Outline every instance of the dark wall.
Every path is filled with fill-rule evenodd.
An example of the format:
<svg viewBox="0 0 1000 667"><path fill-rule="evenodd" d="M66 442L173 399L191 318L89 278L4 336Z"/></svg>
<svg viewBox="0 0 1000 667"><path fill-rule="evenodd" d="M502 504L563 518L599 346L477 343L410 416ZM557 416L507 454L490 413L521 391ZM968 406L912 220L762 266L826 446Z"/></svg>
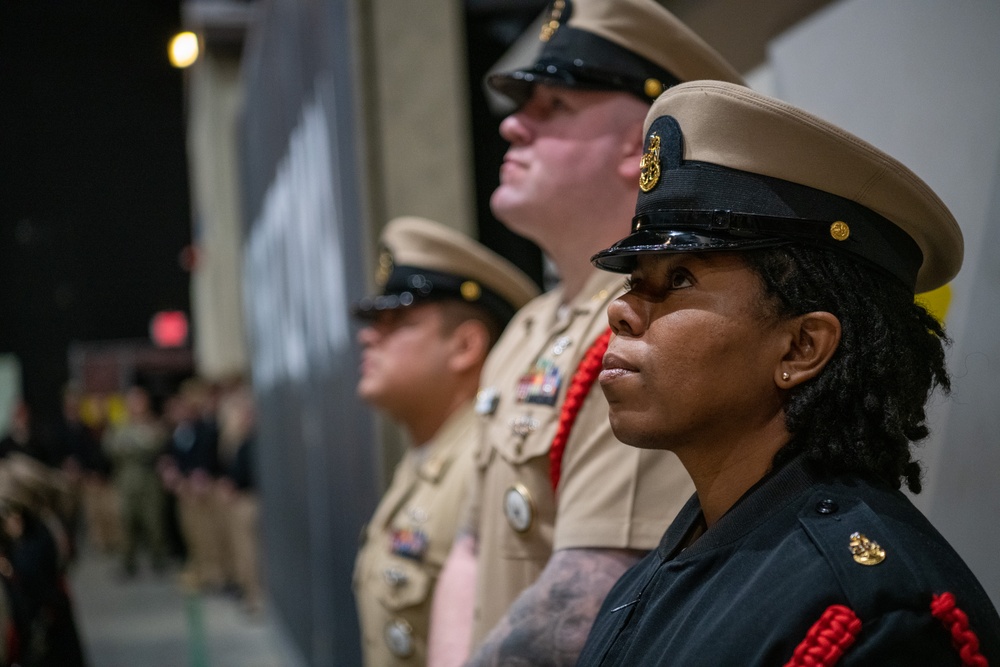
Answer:
<svg viewBox="0 0 1000 667"><path fill-rule="evenodd" d="M365 289L360 133L354 112L357 96L349 4L342 0L274 0L267 3L244 48L245 107L241 133L243 210L247 224L244 251L245 294L255 393L258 399L263 535L269 589L281 618L311 666L324 667L360 664L359 634L350 578L361 528L373 511L378 497L377 453L370 412L355 397L358 353L348 307Z"/></svg>
<svg viewBox="0 0 1000 667"><path fill-rule="evenodd" d="M370 412L355 396L358 352L348 306L365 292L364 169L361 125L356 117L362 94L355 74L361 49L352 42L352 3L345 0L268 0L244 47L245 106L241 132L243 209L247 225L244 250L245 289L255 391L258 396L263 533L269 586L278 611L294 640L312 667L360 664L358 628L350 582L360 529L377 504L381 463ZM539 7L497 8L467 14L473 131L480 235L484 241L540 278L540 254L533 245L507 232L490 214L488 203L506 146L497 133L501 118L488 112L480 84L482 76L539 11Z"/></svg>
<svg viewBox="0 0 1000 667"><path fill-rule="evenodd" d="M191 239L184 150L182 74L167 63L167 44L179 25L178 1L136 2L132 0L0 0L0 307L5 323L0 329L0 352L14 352L22 361L25 396L43 423L57 417L59 387L67 378L67 347L70 341L146 337L150 316L160 309L189 309L188 275L178 263L178 254Z"/></svg>

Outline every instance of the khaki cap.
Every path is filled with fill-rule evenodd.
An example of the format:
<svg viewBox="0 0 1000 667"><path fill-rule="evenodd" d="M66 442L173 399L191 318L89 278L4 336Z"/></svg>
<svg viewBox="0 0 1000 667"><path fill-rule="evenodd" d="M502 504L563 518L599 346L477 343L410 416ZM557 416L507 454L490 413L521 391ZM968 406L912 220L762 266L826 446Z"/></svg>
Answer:
<svg viewBox="0 0 1000 667"><path fill-rule="evenodd" d="M355 316L368 319L383 311L404 307L423 301L450 299L480 305L506 324L516 311L539 293L538 288L530 278L510 262L464 234L439 223L419 217L401 217L388 222L381 236L382 249L375 281L383 288L380 294L363 298L355 306Z"/></svg>
<svg viewBox="0 0 1000 667"><path fill-rule="evenodd" d="M44 505L39 495L20 480L7 466L0 464L0 507L10 507L20 510L26 510L36 514Z"/></svg>
<svg viewBox="0 0 1000 667"><path fill-rule="evenodd" d="M521 105L527 100L535 83L599 90L615 90L632 93L651 103L663 90L681 82L706 79L743 83L741 76L722 56L672 14L653 0L553 0L548 11L548 17L539 36L543 46L534 64L527 68L491 76L487 82L491 87Z"/></svg>
<svg viewBox="0 0 1000 667"><path fill-rule="evenodd" d="M686 251L735 250L800 242L845 253L898 278L917 293L940 287L956 275L962 263L964 237L949 209L919 177L892 157L834 125L790 105L737 85L703 81L680 85L664 93L651 107L644 126L645 148L632 234L592 258L598 268L628 273L637 254Z"/></svg>

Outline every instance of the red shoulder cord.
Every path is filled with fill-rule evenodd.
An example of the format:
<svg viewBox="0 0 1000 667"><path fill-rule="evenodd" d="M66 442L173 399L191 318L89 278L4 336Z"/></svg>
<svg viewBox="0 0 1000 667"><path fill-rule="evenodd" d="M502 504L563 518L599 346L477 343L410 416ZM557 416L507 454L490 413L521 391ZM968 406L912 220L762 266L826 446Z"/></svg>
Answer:
<svg viewBox="0 0 1000 667"><path fill-rule="evenodd" d="M820 618L809 630L806 637L796 648L791 659L784 667L832 667L853 643L861 628L861 622L851 608L841 605L831 605L824 612Z"/></svg>
<svg viewBox="0 0 1000 667"><path fill-rule="evenodd" d="M979 650L979 641L975 632L969 627L968 616L957 606L953 593L946 592L932 597L931 608L932 616L942 623L951 636L953 645L960 656L963 665L970 667L988 667L988 662Z"/></svg>
<svg viewBox="0 0 1000 667"><path fill-rule="evenodd" d="M601 336L597 338L585 354L579 364L570 383L559 419L558 428L549 450L550 466L550 478L553 492L556 492L561 476L562 459L569 436L580 410L602 367L602 360L611 336L611 330L607 329Z"/></svg>
<svg viewBox="0 0 1000 667"><path fill-rule="evenodd" d="M854 641L861 628L861 622L851 609L840 605L833 605L826 610L821 618L810 629L805 640L796 648L791 659L784 667L832 667ZM953 645L959 654L963 667L988 667L988 662L979 650L979 641L976 633L969 628L968 616L957 606L953 593L947 592L932 597L931 615L942 623L951 636Z"/></svg>

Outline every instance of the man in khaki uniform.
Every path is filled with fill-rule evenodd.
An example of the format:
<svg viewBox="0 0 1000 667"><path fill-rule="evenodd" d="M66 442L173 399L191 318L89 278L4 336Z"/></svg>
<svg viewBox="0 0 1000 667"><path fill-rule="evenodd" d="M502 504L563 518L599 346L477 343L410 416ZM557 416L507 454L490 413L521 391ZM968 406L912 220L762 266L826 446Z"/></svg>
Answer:
<svg viewBox="0 0 1000 667"><path fill-rule="evenodd" d="M642 123L650 104L663 90L681 81L706 78L740 82L740 76L711 48L653 0L555 0L540 35L543 46L533 67L491 77L487 83L519 105L501 125L501 134L510 144L491 203L494 212L510 229L535 241L556 265L561 281L559 287L529 304L516 315L486 363L476 408L481 416L481 437L477 457L478 485L465 534L458 537L437 591L431 637L431 665L462 664L472 639L472 664L573 664L602 601L614 581L646 551L654 547L669 522L694 490L688 477L673 454L630 448L616 441L608 423L608 405L595 381L607 341L607 304L622 292L622 277L602 275L591 266L589 258L628 231L643 152Z"/></svg>
<svg viewBox="0 0 1000 667"><path fill-rule="evenodd" d="M368 525L356 564L354 583L366 666L424 665L431 598L437 577L453 541L472 472L475 418L473 402L485 356L513 314L539 292L533 282L511 264L459 232L427 220L409 217L392 220L384 229L378 279L383 293L359 301L355 314L369 323L357 334L363 350L358 395L402 426L411 445L396 469L393 481Z"/></svg>

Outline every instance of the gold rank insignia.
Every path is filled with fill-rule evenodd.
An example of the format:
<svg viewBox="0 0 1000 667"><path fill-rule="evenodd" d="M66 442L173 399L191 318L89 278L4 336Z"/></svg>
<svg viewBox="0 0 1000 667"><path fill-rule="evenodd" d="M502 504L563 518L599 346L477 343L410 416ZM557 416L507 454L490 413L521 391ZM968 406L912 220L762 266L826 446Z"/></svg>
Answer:
<svg viewBox="0 0 1000 667"><path fill-rule="evenodd" d="M861 533L856 532L850 535L849 548L855 561L860 564L868 566L876 565L884 561L886 556L886 552L877 542L870 540Z"/></svg>
<svg viewBox="0 0 1000 667"><path fill-rule="evenodd" d="M639 183L640 189L644 192L649 192L658 182L660 178L660 138L657 134L653 134L650 138L648 148L641 158L640 167L641 170Z"/></svg>
<svg viewBox="0 0 1000 667"><path fill-rule="evenodd" d="M565 9L566 0L555 0L552 6L548 19L542 26L539 37L540 41L544 42L548 42L556 32L560 26L560 19Z"/></svg>
<svg viewBox="0 0 1000 667"><path fill-rule="evenodd" d="M382 287L386 284L393 269L393 257L387 248L383 248L380 253L375 276L375 282L378 287Z"/></svg>

